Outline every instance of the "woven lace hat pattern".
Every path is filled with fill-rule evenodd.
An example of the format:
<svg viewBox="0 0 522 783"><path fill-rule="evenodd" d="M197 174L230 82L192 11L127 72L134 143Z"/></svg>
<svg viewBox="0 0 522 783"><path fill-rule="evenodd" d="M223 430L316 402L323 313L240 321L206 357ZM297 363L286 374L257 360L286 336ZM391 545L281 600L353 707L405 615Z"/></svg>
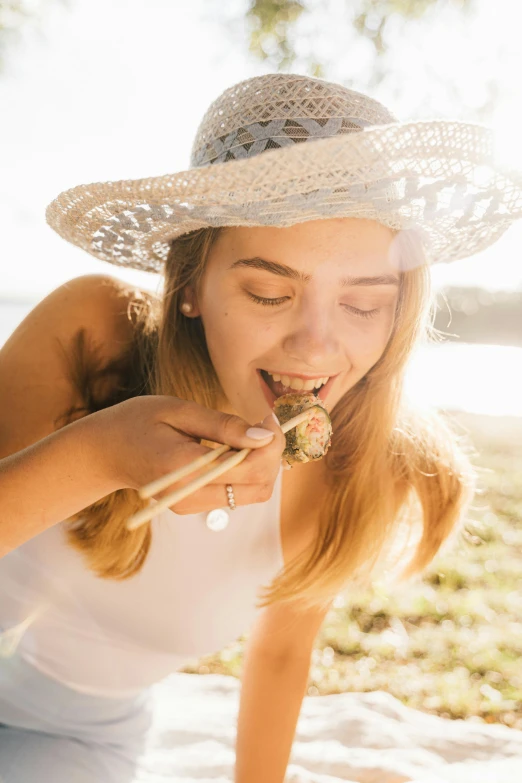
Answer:
<svg viewBox="0 0 522 783"><path fill-rule="evenodd" d="M503 169L495 161L493 131L481 125L445 120L399 122L389 110L372 98L332 82L296 74L269 74L245 80L224 91L208 108L195 135L189 170L156 177L81 185L63 192L46 208L47 223L64 238L108 263L160 273L172 239L196 229L212 226L288 226L305 221L337 217L355 217L375 220L395 230L414 230L421 239L429 263L448 262L467 257L493 244L522 213L522 173Z"/></svg>

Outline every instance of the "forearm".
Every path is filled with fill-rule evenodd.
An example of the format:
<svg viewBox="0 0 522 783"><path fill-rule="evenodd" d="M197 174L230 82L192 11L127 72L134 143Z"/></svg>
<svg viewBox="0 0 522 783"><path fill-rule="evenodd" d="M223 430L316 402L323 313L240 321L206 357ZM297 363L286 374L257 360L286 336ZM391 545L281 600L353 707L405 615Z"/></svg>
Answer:
<svg viewBox="0 0 522 783"><path fill-rule="evenodd" d="M106 469L101 458L103 451L100 440L102 429L98 424L97 414L92 414L57 431L21 451L0 460L0 557L7 553L51 526L69 517L118 488L117 484Z"/></svg>
<svg viewBox="0 0 522 783"><path fill-rule="evenodd" d="M283 783L290 755L297 722L308 683L310 660L305 657L281 663L271 662L247 649L244 664L237 735L236 754L235 783Z"/></svg>

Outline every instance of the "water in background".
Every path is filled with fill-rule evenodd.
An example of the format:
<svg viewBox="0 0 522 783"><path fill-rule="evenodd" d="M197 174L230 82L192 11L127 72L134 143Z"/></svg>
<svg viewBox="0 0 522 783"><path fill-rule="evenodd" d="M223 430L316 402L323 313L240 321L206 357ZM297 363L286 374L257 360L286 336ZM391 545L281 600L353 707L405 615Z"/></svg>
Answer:
<svg viewBox="0 0 522 783"><path fill-rule="evenodd" d="M406 378L406 388L409 396L428 406L498 416L522 416L522 348L518 347L449 342L441 345L431 345L420 348L412 360ZM0 301L0 347L36 303Z"/></svg>
<svg viewBox="0 0 522 783"><path fill-rule="evenodd" d="M407 374L406 386L409 396L433 407L498 416L522 416L522 347L447 342L441 345L431 345L421 348L413 358Z"/></svg>

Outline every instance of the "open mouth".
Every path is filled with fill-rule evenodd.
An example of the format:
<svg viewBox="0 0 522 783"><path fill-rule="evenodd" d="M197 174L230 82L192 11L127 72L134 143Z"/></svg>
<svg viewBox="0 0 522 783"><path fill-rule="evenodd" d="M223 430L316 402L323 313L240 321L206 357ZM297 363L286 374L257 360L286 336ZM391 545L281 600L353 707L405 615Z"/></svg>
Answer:
<svg viewBox="0 0 522 783"><path fill-rule="evenodd" d="M262 369L257 370L260 377L261 383L265 397L272 408L276 399L281 396L287 394L312 393L324 400L331 385L336 376L330 377L326 383L310 390L299 390L283 384L281 380L276 381L268 372Z"/></svg>

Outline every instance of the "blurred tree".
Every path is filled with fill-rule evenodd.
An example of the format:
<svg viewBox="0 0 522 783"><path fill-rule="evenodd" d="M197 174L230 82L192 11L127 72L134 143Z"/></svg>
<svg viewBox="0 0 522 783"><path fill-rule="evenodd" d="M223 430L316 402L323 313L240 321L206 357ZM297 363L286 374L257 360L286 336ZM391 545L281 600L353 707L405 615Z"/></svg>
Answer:
<svg viewBox="0 0 522 783"><path fill-rule="evenodd" d="M22 36L24 29L31 25L38 27L44 15L56 0L0 0L0 72L4 70L6 63L6 56L8 51ZM63 4L69 0L57 0Z"/></svg>
<svg viewBox="0 0 522 783"><path fill-rule="evenodd" d="M12 39L16 31L19 30L23 22L25 15L21 2L17 0L0 0L0 68L4 65L5 50L8 44Z"/></svg>
<svg viewBox="0 0 522 783"><path fill-rule="evenodd" d="M470 9L474 0L361 0L359 13L355 16L354 25L358 32L367 36L372 42L378 55L382 54L387 50L386 37L386 29L390 22L390 18L395 14L405 20L420 19L430 10L437 6L442 7L451 4L464 11Z"/></svg>
<svg viewBox="0 0 522 783"><path fill-rule="evenodd" d="M431 90L409 92L411 105L406 109L409 117L422 116L434 111L440 116L441 108L449 116L458 116L463 106L468 120L488 123L498 100L500 79L498 65L503 54L503 41L493 39L483 43L469 35L470 23L488 0L244 0L231 11L224 9L219 13L231 35L245 39L245 17L249 51L273 70L304 72L316 77L332 79L354 89L370 92L378 98L380 92L401 102L413 66L419 79L429 84ZM432 26L436 27L440 43L440 57L434 50L426 52L422 41L433 41ZM456 46L460 52L460 65L456 68ZM443 57L446 50L451 57Z"/></svg>
<svg viewBox="0 0 522 783"><path fill-rule="evenodd" d="M293 65L297 57L295 49L292 44L291 31L303 13L308 13L318 7L318 3L313 0L249 0L246 15L250 30L250 51L262 60L268 60L279 70L285 70ZM403 21L422 18L427 12L437 6L441 8L451 5L464 11L469 9L475 0L357 0L353 2L345 0L346 10L352 12L351 23L356 31L370 40L374 47L376 55L383 55L388 49L386 33L391 21L392 17L402 17ZM308 64L311 75L324 76L324 64L312 59Z"/></svg>
<svg viewBox="0 0 522 783"><path fill-rule="evenodd" d="M246 16L250 32L250 42L249 49L254 55L262 60L269 60L275 64L279 71L291 67L296 58L296 54L290 42L290 31L292 27L306 9L305 5L297 0L249 0L249 5ZM311 69L314 75L318 76L322 75L322 66L318 63L313 63Z"/></svg>
<svg viewBox="0 0 522 783"><path fill-rule="evenodd" d="M344 82L349 87L375 93L385 83L388 95L403 93L408 74L404 72L404 59L415 58L415 67L438 96L417 90L407 115L412 118L444 103L448 114L454 114L457 108L465 105L468 120L487 121L498 96L498 79L496 75L497 50L502 50L502 42L488 41L486 47L470 42L465 20L487 0L237 0L216 6L215 0L198 0L205 7L204 18L218 24L225 40L228 36L246 46L253 55L274 70L285 71L292 69L312 75ZM5 70L7 50L20 40L27 29L41 30L41 23L55 4L74 5L73 0L0 0L0 71ZM448 44L446 31L455 33L452 46L462 48L462 66L456 74L447 64L447 58L436 59L435 54L424 55L422 41L432 20L436 22L445 19L442 47ZM128 4L129 13L147 12L147 0L134 0ZM469 70L475 74L474 95L470 99ZM418 50L407 49L413 41ZM418 27L421 19L424 27Z"/></svg>

